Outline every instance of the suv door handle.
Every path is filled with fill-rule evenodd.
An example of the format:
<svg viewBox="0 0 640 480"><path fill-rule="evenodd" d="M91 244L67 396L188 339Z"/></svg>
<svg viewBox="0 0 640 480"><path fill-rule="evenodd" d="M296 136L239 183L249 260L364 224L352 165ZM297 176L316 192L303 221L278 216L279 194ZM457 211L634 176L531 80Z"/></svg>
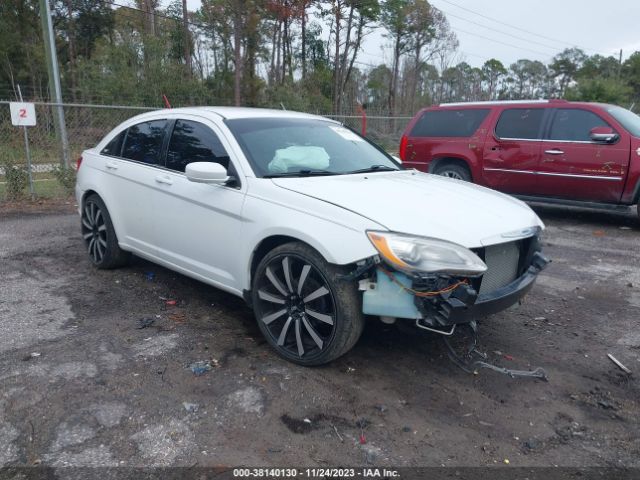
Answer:
<svg viewBox="0 0 640 480"><path fill-rule="evenodd" d="M170 177L166 176L159 176L155 177L155 181L160 184L171 185L173 184L173 182Z"/></svg>
<svg viewBox="0 0 640 480"><path fill-rule="evenodd" d="M105 164L106 168L110 170L116 170L118 169L118 165L116 162L110 161Z"/></svg>
<svg viewBox="0 0 640 480"><path fill-rule="evenodd" d="M552 149L550 150L545 150L544 153L546 154L555 155L559 155L564 154L564 151L557 149Z"/></svg>

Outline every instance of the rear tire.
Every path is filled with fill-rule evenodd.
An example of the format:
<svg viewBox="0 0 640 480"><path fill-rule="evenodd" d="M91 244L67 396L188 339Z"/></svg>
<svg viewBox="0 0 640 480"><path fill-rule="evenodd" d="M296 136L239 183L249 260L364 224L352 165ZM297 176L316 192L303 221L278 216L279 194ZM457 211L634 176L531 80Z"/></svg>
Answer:
<svg viewBox="0 0 640 480"><path fill-rule="evenodd" d="M108 211L102 199L96 194L90 194L82 204L81 227L82 234L91 261L94 266L99 269L114 269L125 265L129 262L131 254L123 250L119 247L118 240Z"/></svg>
<svg viewBox="0 0 640 480"><path fill-rule="evenodd" d="M470 182L472 181L471 175L467 167L456 163L444 163L437 166L434 172L435 174L446 177L465 181Z"/></svg>
<svg viewBox="0 0 640 480"><path fill-rule="evenodd" d="M345 268L330 264L314 249L304 243L292 242L277 247L268 253L257 266L252 283L252 302L258 326L271 346L284 358L294 363L306 366L325 364L343 355L353 347L361 335L364 327L364 317L361 310L361 302L356 282L341 280L340 275L347 273Z"/></svg>

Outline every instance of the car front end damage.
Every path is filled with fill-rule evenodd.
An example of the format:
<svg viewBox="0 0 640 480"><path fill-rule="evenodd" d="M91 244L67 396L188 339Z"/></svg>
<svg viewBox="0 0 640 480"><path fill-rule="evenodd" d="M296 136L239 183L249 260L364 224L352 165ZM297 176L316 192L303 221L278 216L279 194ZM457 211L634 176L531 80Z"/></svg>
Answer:
<svg viewBox="0 0 640 480"><path fill-rule="evenodd" d="M540 229L532 229L529 235L469 250L485 267L483 272L477 265L471 265L467 272L459 265L454 265L449 273L446 266L431 272L408 268L398 262L412 257L401 253L394 258L392 249L378 248L380 255L360 265L359 286L363 293L363 313L381 318L385 323L410 322L416 327L449 337L453 335L457 327L471 327L473 347L465 355L475 349L477 321L487 316L504 310L520 302L533 286L538 275L550 262L542 253L539 238ZM466 363L458 356L456 363ZM493 368L484 362L484 367ZM504 371L511 375L515 371Z"/></svg>

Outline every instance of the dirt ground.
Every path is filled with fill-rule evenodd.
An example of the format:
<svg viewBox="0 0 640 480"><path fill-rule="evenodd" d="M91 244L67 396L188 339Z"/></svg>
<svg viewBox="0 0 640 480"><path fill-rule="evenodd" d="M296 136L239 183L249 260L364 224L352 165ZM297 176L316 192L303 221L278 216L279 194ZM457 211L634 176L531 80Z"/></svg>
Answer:
<svg viewBox="0 0 640 480"><path fill-rule="evenodd" d="M0 220L0 465L165 466L385 466L479 466L500 464L514 466L640 466L640 319L640 224L634 216L553 208L535 208L549 227L544 234L545 252L553 261L523 305L483 321L480 327L480 347L498 364L513 368L544 367L549 381L513 379L485 369L471 376L451 364L438 337L410 335L372 319L355 350L324 368L302 368L276 357L262 338L250 312L240 299L137 258L130 267L114 271L98 271L90 267L79 236L79 221L66 204L29 213L4 211ZM609 352L634 372L627 376L606 357ZM196 376L189 366L201 360L212 368Z"/></svg>

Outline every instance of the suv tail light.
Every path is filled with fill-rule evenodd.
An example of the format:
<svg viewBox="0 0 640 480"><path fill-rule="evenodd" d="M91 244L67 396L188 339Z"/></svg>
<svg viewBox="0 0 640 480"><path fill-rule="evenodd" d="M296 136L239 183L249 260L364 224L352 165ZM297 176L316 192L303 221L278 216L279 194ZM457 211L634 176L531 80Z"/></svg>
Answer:
<svg viewBox="0 0 640 480"><path fill-rule="evenodd" d="M399 151L399 155L400 159L404 162L406 159L406 151L408 142L408 138L407 135L403 135L400 142Z"/></svg>
<svg viewBox="0 0 640 480"><path fill-rule="evenodd" d="M83 159L81 155L77 160L76 163L76 171L78 171L81 165Z"/></svg>

